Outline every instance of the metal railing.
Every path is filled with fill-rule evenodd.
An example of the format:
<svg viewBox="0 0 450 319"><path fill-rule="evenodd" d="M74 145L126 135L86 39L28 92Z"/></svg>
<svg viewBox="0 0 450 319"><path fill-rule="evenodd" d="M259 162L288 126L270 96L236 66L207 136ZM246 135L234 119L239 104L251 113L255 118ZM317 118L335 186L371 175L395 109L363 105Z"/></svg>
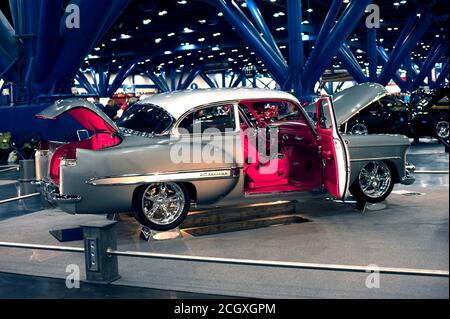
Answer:
<svg viewBox="0 0 450 319"><path fill-rule="evenodd" d="M16 170L18 170L19 167L17 166L0 166L0 173Z"/></svg>
<svg viewBox="0 0 450 319"><path fill-rule="evenodd" d="M379 267L373 268L367 266L313 263L278 261L274 261L228 258L209 257L168 254L146 252L126 251L117 250L116 237L116 222L106 221L82 226L84 235L84 247L75 247L29 244L6 242L0 242L0 247L64 252L73 253L84 253L86 269L86 281L98 283L110 283L120 278L118 271L118 257L141 258L160 260L165 260L234 265L279 268L343 272L365 273L376 272L382 274L449 278L449 270L418 269L387 267Z"/></svg>
<svg viewBox="0 0 450 319"><path fill-rule="evenodd" d="M41 196L41 193L34 193L26 195L10 198L4 200L0 200L0 205L16 201L27 199L35 197L37 197Z"/></svg>
<svg viewBox="0 0 450 319"><path fill-rule="evenodd" d="M417 170L413 172L415 173L414 174L431 175L449 175L449 170L440 170L436 171L428 170Z"/></svg>
<svg viewBox="0 0 450 319"><path fill-rule="evenodd" d="M239 259L227 258L209 257L193 256L166 254L129 251L121 251L108 249L107 252L109 255L113 255L125 257L131 257L157 259L181 261L194 262L200 262L248 266L259 266L277 268L304 269L311 270L337 271L366 273L374 270L369 267L365 266L313 263L292 262L282 261L269 261L261 260ZM427 276L436 277L449 277L449 271L440 270L420 269L399 268L387 267L377 267L376 271L383 274L402 275Z"/></svg>

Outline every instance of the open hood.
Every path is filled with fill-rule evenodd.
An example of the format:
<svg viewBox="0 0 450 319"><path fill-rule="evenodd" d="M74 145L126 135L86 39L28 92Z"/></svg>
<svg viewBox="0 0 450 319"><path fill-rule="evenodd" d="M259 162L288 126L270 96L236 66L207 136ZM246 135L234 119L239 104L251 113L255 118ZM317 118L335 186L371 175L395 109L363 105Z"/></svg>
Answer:
<svg viewBox="0 0 450 319"><path fill-rule="evenodd" d="M36 115L37 118L53 120L66 113L73 117L77 121L86 129L93 132L102 132L113 133L118 131L118 128L112 120L92 103L83 99L73 98L60 100L55 102L43 111Z"/></svg>
<svg viewBox="0 0 450 319"><path fill-rule="evenodd" d="M339 126L344 124L354 116L373 103L389 94L385 87L376 83L363 83L365 84L360 84L340 92L333 95L333 103L337 122Z"/></svg>

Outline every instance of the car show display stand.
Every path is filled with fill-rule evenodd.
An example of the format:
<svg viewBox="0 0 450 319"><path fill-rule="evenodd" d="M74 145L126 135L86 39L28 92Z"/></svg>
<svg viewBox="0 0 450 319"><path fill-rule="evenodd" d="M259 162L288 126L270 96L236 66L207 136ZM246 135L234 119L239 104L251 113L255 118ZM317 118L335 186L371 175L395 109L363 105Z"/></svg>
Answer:
<svg viewBox="0 0 450 319"><path fill-rule="evenodd" d="M160 240L165 240L192 236L196 237L231 232L261 228L279 225L285 225L297 223L309 222L309 220L301 216L300 205L296 202L278 202L274 203L270 203L232 207L218 208L210 210L195 211L191 212L183 223L176 229L166 232L159 232L151 230L146 227L142 227L140 238L145 241Z"/></svg>

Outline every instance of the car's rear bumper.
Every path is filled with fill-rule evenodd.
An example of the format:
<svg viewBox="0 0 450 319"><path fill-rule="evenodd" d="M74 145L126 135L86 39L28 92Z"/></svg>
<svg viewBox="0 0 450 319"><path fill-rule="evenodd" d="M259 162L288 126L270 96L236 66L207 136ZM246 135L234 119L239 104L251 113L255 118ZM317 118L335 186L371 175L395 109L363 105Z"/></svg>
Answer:
<svg viewBox="0 0 450 319"><path fill-rule="evenodd" d="M64 211L72 214L76 214L76 204L82 200L81 196L75 195L64 195L60 194L59 187L55 184L48 181L43 180L35 183L41 186L41 193L48 202L59 207Z"/></svg>
<svg viewBox="0 0 450 319"><path fill-rule="evenodd" d="M401 184L406 185L410 185L414 184L416 179L413 173L416 169L416 168L413 164L407 163L406 168L405 166L406 172L405 176L401 178Z"/></svg>

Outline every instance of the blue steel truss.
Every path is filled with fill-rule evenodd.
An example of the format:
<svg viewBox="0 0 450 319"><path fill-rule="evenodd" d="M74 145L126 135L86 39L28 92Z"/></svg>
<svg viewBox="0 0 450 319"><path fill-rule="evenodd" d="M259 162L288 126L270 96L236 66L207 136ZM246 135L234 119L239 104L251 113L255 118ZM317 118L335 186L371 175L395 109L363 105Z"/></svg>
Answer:
<svg viewBox="0 0 450 319"><path fill-rule="evenodd" d="M302 4L300 0L287 0L288 57L283 54L277 41L255 0L245 0L248 12L244 12L242 1L228 0L202 0L220 11L240 36L244 43L253 50L281 89L292 92L301 99L308 99L316 94L315 87L327 68L333 64L334 56L338 59L357 83L371 81L386 85L393 79L403 91L411 91L425 84L436 87L445 83L448 76L448 62L443 65L436 81L432 82L431 71L442 58L449 54L447 41L438 39L424 63L418 67L410 53L433 23L433 14L429 5L419 6L409 19L400 33L394 48L389 55L377 41L377 29L367 29L367 42L357 48L368 56L368 72L362 67L355 56L355 43L346 41L360 21L371 0L353 0L345 5L342 0L331 0L325 21L316 21L315 43L309 57L305 56L303 33L307 26L302 25ZM91 81L79 70L83 62L132 0L73 0L69 3L78 5L83 23L79 28L70 29L64 26L67 14L62 14L66 0L35 0L31 1L9 0L13 25L11 25L0 10L0 78L13 83L18 89L17 95L25 102L30 102L41 96L69 94L75 78L90 95L110 96L120 88L127 77L137 72L146 74L160 93L189 88L197 77L202 78L210 87L267 86L258 82L258 76L248 79L244 73L235 71L227 84L227 73L223 71L221 81L209 75L202 65L181 70L181 74L174 69L158 74L153 70L140 68L139 64L144 57L131 59L123 64L112 82L110 68L100 65L88 69ZM323 89L333 92L336 86L325 83ZM406 70L407 80L402 79L399 72L401 68ZM378 67L382 66L380 74Z"/></svg>

